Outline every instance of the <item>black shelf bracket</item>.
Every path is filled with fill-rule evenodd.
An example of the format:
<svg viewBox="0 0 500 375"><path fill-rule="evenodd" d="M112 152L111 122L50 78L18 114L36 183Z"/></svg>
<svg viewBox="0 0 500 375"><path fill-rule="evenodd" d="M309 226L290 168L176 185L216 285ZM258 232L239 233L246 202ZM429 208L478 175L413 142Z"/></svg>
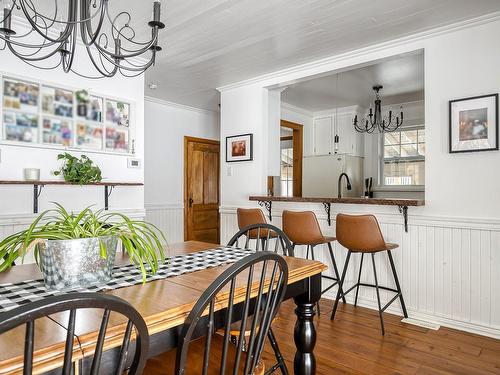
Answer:
<svg viewBox="0 0 500 375"><path fill-rule="evenodd" d="M40 195L44 186L45 185L39 184L41 185L35 184L33 186L34 190L33 191L33 213L35 213L35 214L39 212L39 203L38 205Z"/></svg>
<svg viewBox="0 0 500 375"><path fill-rule="evenodd" d="M261 207L265 207L268 213L268 217L271 222L272 220L272 201L258 201L258 203Z"/></svg>
<svg viewBox="0 0 500 375"><path fill-rule="evenodd" d="M402 213L404 221L404 224L405 232L408 233L408 206L399 205L399 212Z"/></svg>
<svg viewBox="0 0 500 375"><path fill-rule="evenodd" d="M331 203L329 202L323 202L324 209L327 215L327 220L328 226L331 226Z"/></svg>
<svg viewBox="0 0 500 375"><path fill-rule="evenodd" d="M109 210L109 198L111 195L114 188L114 186L110 185L105 185L104 188L104 199L105 205L104 209L107 210Z"/></svg>

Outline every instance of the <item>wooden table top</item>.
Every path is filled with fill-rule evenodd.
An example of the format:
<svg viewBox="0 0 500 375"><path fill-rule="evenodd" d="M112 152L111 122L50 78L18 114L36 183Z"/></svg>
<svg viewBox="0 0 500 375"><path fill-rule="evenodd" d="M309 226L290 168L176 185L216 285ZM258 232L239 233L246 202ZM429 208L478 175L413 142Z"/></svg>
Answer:
<svg viewBox="0 0 500 375"><path fill-rule="evenodd" d="M212 281L230 265L202 270L165 279L127 287L106 292L126 300L139 311L147 323L150 335L181 325L196 302ZM35 323L35 345L34 374L42 373L61 366L63 361L66 330L50 319L44 318ZM0 336L0 374L22 374L25 327L22 326ZM97 339L97 333L102 317L102 311L89 309L77 311L77 326L75 332L79 339L81 345L75 340L73 360L77 361L83 357L91 355ZM285 256L289 269L288 285L325 271L327 267L320 262ZM0 275L0 283L15 282L42 277L36 265L19 265ZM110 320L106 337L105 350L120 346L125 328L125 319L121 316L111 314ZM191 241L171 246L167 251L169 256L199 251L212 248L217 245L200 242ZM236 284L235 300L244 300L246 278L242 274L241 282ZM216 310L226 307L228 292L223 290L217 297ZM64 313L51 316L54 320L66 327L69 314ZM116 263L121 264L128 262L127 258L119 256ZM253 295L258 291L258 282L256 278L254 285Z"/></svg>

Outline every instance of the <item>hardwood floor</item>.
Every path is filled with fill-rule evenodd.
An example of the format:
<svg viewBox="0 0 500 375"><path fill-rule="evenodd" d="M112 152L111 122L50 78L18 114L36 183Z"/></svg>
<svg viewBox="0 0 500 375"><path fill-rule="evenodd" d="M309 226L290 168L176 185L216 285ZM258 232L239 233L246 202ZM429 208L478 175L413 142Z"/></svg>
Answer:
<svg viewBox="0 0 500 375"><path fill-rule="evenodd" d="M445 328L435 331L402 323L399 316L384 314L386 333L385 337L381 335L377 311L340 304L334 323L329 320L333 302L323 299L321 303L321 316L316 320L317 334L317 343L315 351L317 360L317 373L322 375L335 374L500 374L500 340L496 340ZM292 332L295 323L294 304L288 300L280 309L279 319L272 325L282 352L287 361L288 368L293 374L293 360L295 349ZM269 346L263 355L268 369L274 362L274 356Z"/></svg>

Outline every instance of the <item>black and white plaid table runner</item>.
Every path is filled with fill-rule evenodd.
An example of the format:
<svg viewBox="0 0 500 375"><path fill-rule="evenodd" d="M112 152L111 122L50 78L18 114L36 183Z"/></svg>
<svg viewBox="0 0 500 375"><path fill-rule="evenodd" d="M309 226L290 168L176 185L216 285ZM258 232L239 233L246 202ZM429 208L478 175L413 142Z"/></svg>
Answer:
<svg viewBox="0 0 500 375"><path fill-rule="evenodd" d="M142 275L140 270L134 265L116 266L113 271L113 278L108 284L97 285L84 289L66 290L62 291L50 290L46 290L44 284L43 280L32 280L9 284L0 284L0 313L28 303L36 301L48 296L66 294L76 292L96 292L117 289L138 284L142 284ZM147 276L146 282L167 278L204 269L215 267L230 263L233 263L254 252L251 250L246 250L223 247L182 255L175 256L168 258L168 262L160 266L156 274Z"/></svg>

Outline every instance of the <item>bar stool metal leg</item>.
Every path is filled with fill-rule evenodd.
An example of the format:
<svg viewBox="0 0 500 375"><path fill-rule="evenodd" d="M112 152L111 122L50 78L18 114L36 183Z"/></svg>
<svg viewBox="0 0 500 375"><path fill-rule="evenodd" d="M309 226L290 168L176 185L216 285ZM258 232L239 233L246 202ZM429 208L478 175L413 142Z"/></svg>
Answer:
<svg viewBox="0 0 500 375"><path fill-rule="evenodd" d="M378 305L379 315L381 325L382 335L385 335L384 323L383 318L383 313L380 299L380 295L378 281L376 269L375 260L374 254L372 252L372 262L374 275L375 285L376 292Z"/></svg>
<svg viewBox="0 0 500 375"><path fill-rule="evenodd" d="M348 267L351 254L351 252L349 249L346 259L341 278L339 283L337 295L334 304L333 310L330 319L333 320L334 319L340 297L344 295L343 290L343 286L345 279Z"/></svg>
<svg viewBox="0 0 500 375"><path fill-rule="evenodd" d="M335 276L337 280L337 286L339 285L340 281L340 274L339 274L337 265L335 259L331 243L329 241L328 246L330 255L332 263L334 270ZM342 290L342 297L343 303L346 303L346 300Z"/></svg>
<svg viewBox="0 0 500 375"><path fill-rule="evenodd" d="M364 253L362 253L361 256L360 266L358 278L357 282L355 300L354 305L356 308L357 304L358 296L360 284L362 269L364 257Z"/></svg>
<svg viewBox="0 0 500 375"><path fill-rule="evenodd" d="M397 290L399 295L401 305L403 312L405 318L408 318L408 314L407 311L403 297L402 291L400 285L397 274L394 262L391 251L389 250L387 251L389 259Z"/></svg>

